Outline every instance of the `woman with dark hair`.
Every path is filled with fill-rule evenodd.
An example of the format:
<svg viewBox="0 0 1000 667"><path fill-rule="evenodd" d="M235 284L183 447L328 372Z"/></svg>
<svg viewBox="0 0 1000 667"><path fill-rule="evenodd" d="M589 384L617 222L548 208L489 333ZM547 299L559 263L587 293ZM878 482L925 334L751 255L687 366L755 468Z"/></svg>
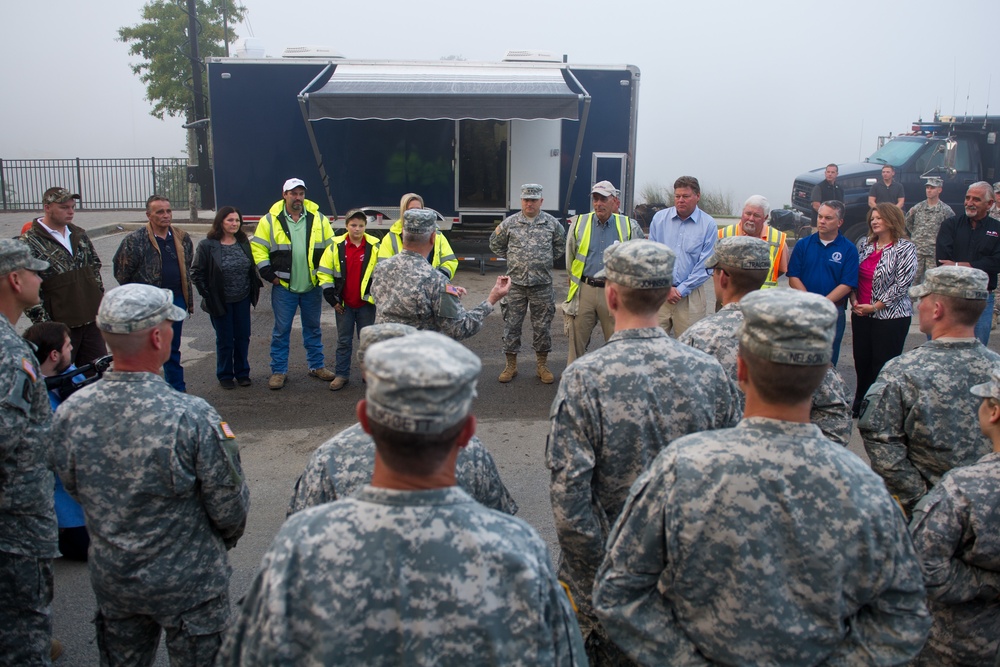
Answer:
<svg viewBox="0 0 1000 667"><path fill-rule="evenodd" d="M915 244L905 238L905 221L901 209L893 203L880 203L868 214L869 234L858 242L860 264L857 289L850 296L852 307L853 350L857 379L857 389L853 407L854 416L858 416L863 398L886 362L901 354L910 326L912 314L912 303L908 293L915 277L917 256Z"/></svg>
<svg viewBox="0 0 1000 667"><path fill-rule="evenodd" d="M261 285L252 256L248 237L242 230L243 221L240 212L231 205L219 209L208 233L197 247L190 274L192 282L203 299L201 308L210 314L216 334L217 364L216 374L221 386L226 389L251 385L248 355L250 335L250 307L257 304Z"/></svg>

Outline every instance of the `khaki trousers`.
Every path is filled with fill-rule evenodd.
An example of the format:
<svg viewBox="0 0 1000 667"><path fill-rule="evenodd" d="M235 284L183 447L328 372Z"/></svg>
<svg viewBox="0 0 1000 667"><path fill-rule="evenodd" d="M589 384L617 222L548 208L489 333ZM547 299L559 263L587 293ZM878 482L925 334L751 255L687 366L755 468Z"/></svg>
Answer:
<svg viewBox="0 0 1000 667"><path fill-rule="evenodd" d="M678 337L693 324L707 315L706 284L702 284L675 304L665 302L659 312L659 325L669 334Z"/></svg>
<svg viewBox="0 0 1000 667"><path fill-rule="evenodd" d="M578 307L576 316L565 315L566 333L569 340L569 348L567 366L586 352L595 326L600 323L604 336L605 342L614 332L614 318L608 309L604 289L581 283L576 297L578 301Z"/></svg>

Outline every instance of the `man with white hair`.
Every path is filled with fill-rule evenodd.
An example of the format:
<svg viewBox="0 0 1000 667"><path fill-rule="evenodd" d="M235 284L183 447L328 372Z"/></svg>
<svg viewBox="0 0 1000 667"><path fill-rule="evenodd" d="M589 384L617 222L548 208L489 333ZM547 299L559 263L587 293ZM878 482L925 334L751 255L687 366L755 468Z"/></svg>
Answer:
<svg viewBox="0 0 1000 667"><path fill-rule="evenodd" d="M989 294L986 306L975 327L975 337L987 346L989 339L995 298L993 293L997 286L997 274L1000 269L1000 222L988 215L994 200L993 186L983 180L969 185L964 202L964 212L948 219L943 222L937 236L936 247L936 257L938 265L956 265L979 269L987 273Z"/></svg>
<svg viewBox="0 0 1000 667"><path fill-rule="evenodd" d="M744 204L739 222L720 229L718 235L719 239L734 236L744 236L760 238L769 244L770 262L770 268L767 277L761 289L776 287L778 278L787 272L789 254L786 241L787 234L765 223L770 215L771 208L767 199L760 195L751 195Z"/></svg>

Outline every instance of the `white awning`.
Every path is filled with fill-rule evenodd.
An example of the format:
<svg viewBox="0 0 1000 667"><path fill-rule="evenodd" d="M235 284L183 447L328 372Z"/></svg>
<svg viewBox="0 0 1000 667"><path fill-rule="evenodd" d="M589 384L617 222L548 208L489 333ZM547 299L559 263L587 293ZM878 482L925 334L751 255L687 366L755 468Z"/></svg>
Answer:
<svg viewBox="0 0 1000 667"><path fill-rule="evenodd" d="M304 89L300 96L306 106L309 120L338 119L373 120L492 120L579 119L579 101L588 96L585 90L574 92L567 83L559 67L534 67L430 62L409 64L338 64L330 79L316 90Z"/></svg>

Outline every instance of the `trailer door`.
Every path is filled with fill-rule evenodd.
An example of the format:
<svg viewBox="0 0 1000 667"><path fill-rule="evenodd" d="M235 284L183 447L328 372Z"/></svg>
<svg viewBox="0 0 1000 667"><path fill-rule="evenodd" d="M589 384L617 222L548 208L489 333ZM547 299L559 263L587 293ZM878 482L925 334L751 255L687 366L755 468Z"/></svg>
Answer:
<svg viewBox="0 0 1000 667"><path fill-rule="evenodd" d="M471 210L506 210L507 189L509 125L507 121L491 120L462 120L457 123L456 207L456 211Z"/></svg>
<svg viewBox="0 0 1000 667"><path fill-rule="evenodd" d="M561 158L560 154L562 121L558 120L512 120L510 130L510 170L509 187L510 199L507 206L508 210L516 210L520 208L520 185L528 183L537 183L544 187L544 202L543 207L547 210L560 210L560 195L559 191Z"/></svg>

